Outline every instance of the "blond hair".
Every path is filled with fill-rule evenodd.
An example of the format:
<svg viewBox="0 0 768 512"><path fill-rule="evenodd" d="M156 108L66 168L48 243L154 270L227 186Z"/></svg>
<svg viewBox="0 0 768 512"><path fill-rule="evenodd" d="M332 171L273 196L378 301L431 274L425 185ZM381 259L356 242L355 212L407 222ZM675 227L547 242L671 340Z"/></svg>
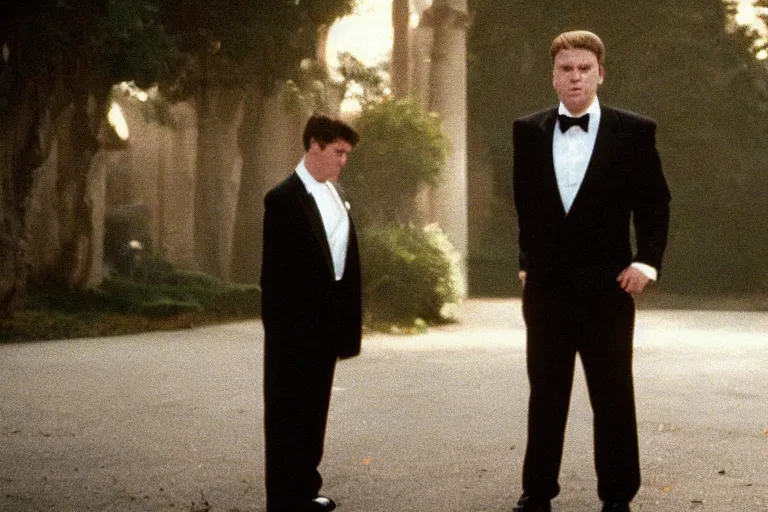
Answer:
<svg viewBox="0 0 768 512"><path fill-rule="evenodd" d="M550 49L550 54L553 61L558 53L562 50L569 49L580 49L587 50L595 54L600 66L604 65L605 55L605 47L601 39L595 34L589 31L583 30L575 30L562 33L555 38L552 43Z"/></svg>

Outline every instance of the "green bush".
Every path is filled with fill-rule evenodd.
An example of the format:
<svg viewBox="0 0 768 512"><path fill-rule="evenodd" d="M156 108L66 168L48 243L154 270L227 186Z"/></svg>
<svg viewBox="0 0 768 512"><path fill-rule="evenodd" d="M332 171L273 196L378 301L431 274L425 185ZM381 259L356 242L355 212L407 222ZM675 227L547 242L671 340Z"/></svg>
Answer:
<svg viewBox="0 0 768 512"><path fill-rule="evenodd" d="M366 324L375 327L386 325L415 326L444 322L450 319L449 306L455 305L461 295L461 283L457 266L458 256L448 238L437 225L430 225L423 228L408 224L396 227L367 228L362 231L360 242L365 316Z"/></svg>
<svg viewBox="0 0 768 512"><path fill-rule="evenodd" d="M436 184L440 182L448 148L447 138L442 133L440 120L437 115L425 112L419 104L412 99L388 100L367 105L354 125L361 134L360 142L352 153L340 179L346 188L354 205L356 218L366 225L382 225L408 223L416 217L415 200L422 187Z"/></svg>
<svg viewBox="0 0 768 512"><path fill-rule="evenodd" d="M113 275L96 290L70 289L57 283L45 283L38 286L30 286L28 310L17 316L0 321L0 342L27 340L106 336L155 330L176 329L226 320L256 317L260 310L260 291L257 286L227 283L206 274L176 270L172 265L153 257L138 262L129 275Z"/></svg>
<svg viewBox="0 0 768 512"><path fill-rule="evenodd" d="M151 317L165 317L190 313L198 313L203 311L202 307L199 303L191 301L186 303L186 301L163 297L156 300L142 303L139 309L139 314Z"/></svg>
<svg viewBox="0 0 768 512"><path fill-rule="evenodd" d="M155 281L141 280L117 276L108 279L101 285L101 290L116 306L116 310L154 316L163 316L191 312L206 312L227 315L258 315L260 308L260 289L254 285L225 283L211 276L200 273L182 272L171 272L162 279Z"/></svg>
<svg viewBox="0 0 768 512"><path fill-rule="evenodd" d="M446 235L435 225L418 227L411 223L419 217L416 201L421 191L440 182L448 149L448 140L442 132L440 117L424 110L419 103L411 99L396 100L385 98L375 101L368 97L355 124L361 136L360 142L352 153L341 178L352 203L355 220L361 233L361 255L365 317L366 326L378 329L392 327L422 330L429 324L444 322L449 318L448 308L462 296L457 266L458 257Z"/></svg>

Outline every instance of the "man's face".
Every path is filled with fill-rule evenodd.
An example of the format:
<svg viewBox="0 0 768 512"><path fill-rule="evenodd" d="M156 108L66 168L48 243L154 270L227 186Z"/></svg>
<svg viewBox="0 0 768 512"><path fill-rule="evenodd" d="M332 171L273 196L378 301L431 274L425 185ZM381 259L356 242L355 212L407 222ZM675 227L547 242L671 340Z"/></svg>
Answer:
<svg viewBox="0 0 768 512"><path fill-rule="evenodd" d="M309 152L315 165L312 174L315 179L319 181L337 181L341 173L342 168L346 165L348 157L353 148L351 144L345 140L339 139L326 145L325 148L321 148L319 143L312 139L310 145Z"/></svg>
<svg viewBox="0 0 768 512"><path fill-rule="evenodd" d="M557 93L560 100L572 114L579 115L585 112L595 99L598 86L603 83L604 75L604 69L599 64L596 55L589 50L581 49L564 49L557 53L554 60L553 77L553 86Z"/></svg>

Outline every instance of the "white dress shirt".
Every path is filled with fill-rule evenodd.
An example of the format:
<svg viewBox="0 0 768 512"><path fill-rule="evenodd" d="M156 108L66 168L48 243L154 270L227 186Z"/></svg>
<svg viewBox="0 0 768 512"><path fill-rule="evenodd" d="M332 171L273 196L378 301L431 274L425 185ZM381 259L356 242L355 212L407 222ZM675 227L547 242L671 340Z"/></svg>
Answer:
<svg viewBox="0 0 768 512"><path fill-rule="evenodd" d="M333 261L334 270L336 281L341 280L344 274L350 230L350 221L345 204L341 200L334 186L330 181L320 182L313 177L305 167L304 159L296 166L296 173L304 184L308 192L316 202L320 214Z"/></svg>
<svg viewBox="0 0 768 512"><path fill-rule="evenodd" d="M559 121L556 122L553 139L553 158L558 187L563 205L566 213L570 210L585 175L595 144L601 113L599 103L596 99L585 113L590 114L588 132L583 131L580 126L572 126L564 133L560 130ZM557 113L572 117L576 117L567 110L561 102Z"/></svg>
<svg viewBox="0 0 768 512"><path fill-rule="evenodd" d="M564 209L568 213L582 183L593 152L601 116L601 111L599 102L597 97L584 114L590 115L587 133L578 126L572 126L564 133L560 130L559 121L556 122L553 138L553 158L557 183ZM633 261L632 266L639 270L650 279L655 281L659 275L657 269L649 265ZM558 114L574 117L578 117L569 112L565 105L561 102L558 109Z"/></svg>

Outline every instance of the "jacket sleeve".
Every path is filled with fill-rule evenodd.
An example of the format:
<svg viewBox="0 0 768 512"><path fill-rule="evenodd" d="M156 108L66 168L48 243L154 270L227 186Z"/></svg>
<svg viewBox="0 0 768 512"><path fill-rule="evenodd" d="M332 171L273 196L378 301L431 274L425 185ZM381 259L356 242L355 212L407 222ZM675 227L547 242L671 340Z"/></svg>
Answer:
<svg viewBox="0 0 768 512"><path fill-rule="evenodd" d="M634 261L650 265L661 271L663 255L667 244L671 194L662 171L661 161L655 143L656 123L648 122L640 133L636 142L635 168L632 177L631 189L633 220L635 230L637 250Z"/></svg>
<svg viewBox="0 0 768 512"><path fill-rule="evenodd" d="M266 195L264 202L265 206L263 224L262 265L261 272L262 310L262 317L265 322L272 322L278 319L280 315L285 315L292 300L289 294L294 287L293 282L295 278L291 261L295 254L295 250L291 246L291 235L290 216L286 209L286 204L284 199L271 192Z"/></svg>
<svg viewBox="0 0 768 512"><path fill-rule="evenodd" d="M530 170L529 153L523 148L526 148L526 126L521 120L516 120L513 125L513 194L515 209L517 214L519 234L518 238L519 248L519 262L520 270L526 271L528 267L527 255L528 237L526 214L527 209L526 205L527 195L526 188L527 180Z"/></svg>

